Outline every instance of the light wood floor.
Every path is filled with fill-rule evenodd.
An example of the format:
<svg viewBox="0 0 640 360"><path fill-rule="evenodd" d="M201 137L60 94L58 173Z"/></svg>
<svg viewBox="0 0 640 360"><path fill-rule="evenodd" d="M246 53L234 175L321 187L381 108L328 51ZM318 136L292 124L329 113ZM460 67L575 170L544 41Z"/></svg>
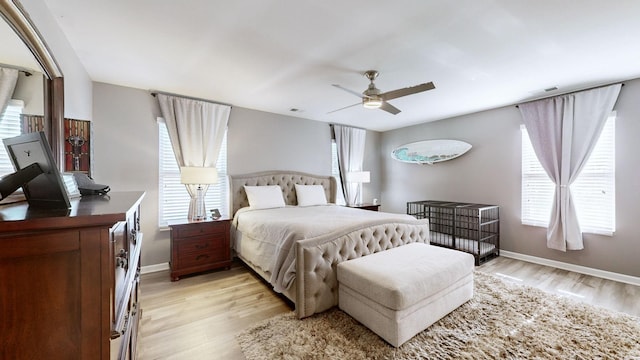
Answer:
<svg viewBox="0 0 640 360"><path fill-rule="evenodd" d="M162 359L245 359L235 339L235 335L244 329L260 321L281 313L292 311L290 307L267 286L241 264L235 263L231 270L213 272L184 278L177 282L170 282L168 271L142 275L141 283L141 301L143 310L138 348L138 360ZM507 280L536 287L546 291L640 317L640 287L502 257L498 257L479 267L480 271L495 274Z"/></svg>

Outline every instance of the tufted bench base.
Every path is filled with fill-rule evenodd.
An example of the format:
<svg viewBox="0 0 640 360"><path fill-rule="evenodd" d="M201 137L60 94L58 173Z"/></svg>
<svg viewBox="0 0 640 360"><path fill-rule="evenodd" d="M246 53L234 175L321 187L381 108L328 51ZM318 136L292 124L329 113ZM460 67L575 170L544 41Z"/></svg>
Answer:
<svg viewBox="0 0 640 360"><path fill-rule="evenodd" d="M396 348L473 297L473 280L474 258L471 254L421 243L412 243L402 246L340 263L337 267L337 275L339 287L339 307Z"/></svg>

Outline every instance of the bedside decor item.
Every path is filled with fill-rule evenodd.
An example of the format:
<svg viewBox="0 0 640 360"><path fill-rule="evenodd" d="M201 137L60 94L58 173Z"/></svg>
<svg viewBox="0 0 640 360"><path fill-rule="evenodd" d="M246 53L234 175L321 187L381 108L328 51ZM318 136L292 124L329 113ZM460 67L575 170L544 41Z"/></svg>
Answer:
<svg viewBox="0 0 640 360"><path fill-rule="evenodd" d="M206 219L205 202L205 196L209 184L215 184L218 180L218 176L216 168L212 167L200 167L191 166L187 167L181 167L181 183L187 185L197 185L196 194L191 194L191 199L189 207L189 212L188 219L197 221Z"/></svg>
<svg viewBox="0 0 640 360"><path fill-rule="evenodd" d="M362 183L370 183L370 171L354 171L347 173L347 182L354 183L358 184L356 198L356 204L360 204L363 202L362 189Z"/></svg>
<svg viewBox="0 0 640 360"><path fill-rule="evenodd" d="M218 209L212 209L211 212L211 218L215 220L218 220L221 216L221 215Z"/></svg>
<svg viewBox="0 0 640 360"><path fill-rule="evenodd" d="M418 164L426 164L431 165L435 163L444 161L451 160L462 155L471 149L472 145L463 141L446 139L438 140L427 140L410 143L399 146L391 152L391 158L402 162Z"/></svg>

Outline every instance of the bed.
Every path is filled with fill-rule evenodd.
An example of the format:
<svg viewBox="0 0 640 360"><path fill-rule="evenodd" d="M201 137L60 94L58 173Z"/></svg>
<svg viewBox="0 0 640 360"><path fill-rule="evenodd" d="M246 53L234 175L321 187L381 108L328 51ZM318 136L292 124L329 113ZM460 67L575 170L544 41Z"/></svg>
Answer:
<svg viewBox="0 0 640 360"><path fill-rule="evenodd" d="M328 309L338 304L336 265L341 262L414 242L429 243L429 229L428 220L419 220L405 214L388 214L333 205L297 206L296 184L321 186L329 203L335 203L337 187L334 177L287 171L273 171L234 176L230 176L231 200L233 218L232 229L232 246L236 256L272 285L275 291L283 294L295 304L297 316L302 318ZM286 206L275 209L250 210L245 186L267 186L279 185ZM268 229L266 233L257 233L253 229ZM304 228L303 224L313 224Z"/></svg>

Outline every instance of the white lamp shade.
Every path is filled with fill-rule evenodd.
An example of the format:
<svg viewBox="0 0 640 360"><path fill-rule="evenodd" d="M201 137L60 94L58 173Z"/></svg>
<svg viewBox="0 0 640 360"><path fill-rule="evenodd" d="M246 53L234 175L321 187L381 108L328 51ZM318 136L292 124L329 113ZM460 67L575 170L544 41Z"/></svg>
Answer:
<svg viewBox="0 0 640 360"><path fill-rule="evenodd" d="M217 169L212 167L181 167L181 184L215 184L218 180L218 176Z"/></svg>
<svg viewBox="0 0 640 360"><path fill-rule="evenodd" d="M355 171L353 172L348 172L347 175L347 182L356 183L369 183L370 181L370 172L368 171Z"/></svg>

